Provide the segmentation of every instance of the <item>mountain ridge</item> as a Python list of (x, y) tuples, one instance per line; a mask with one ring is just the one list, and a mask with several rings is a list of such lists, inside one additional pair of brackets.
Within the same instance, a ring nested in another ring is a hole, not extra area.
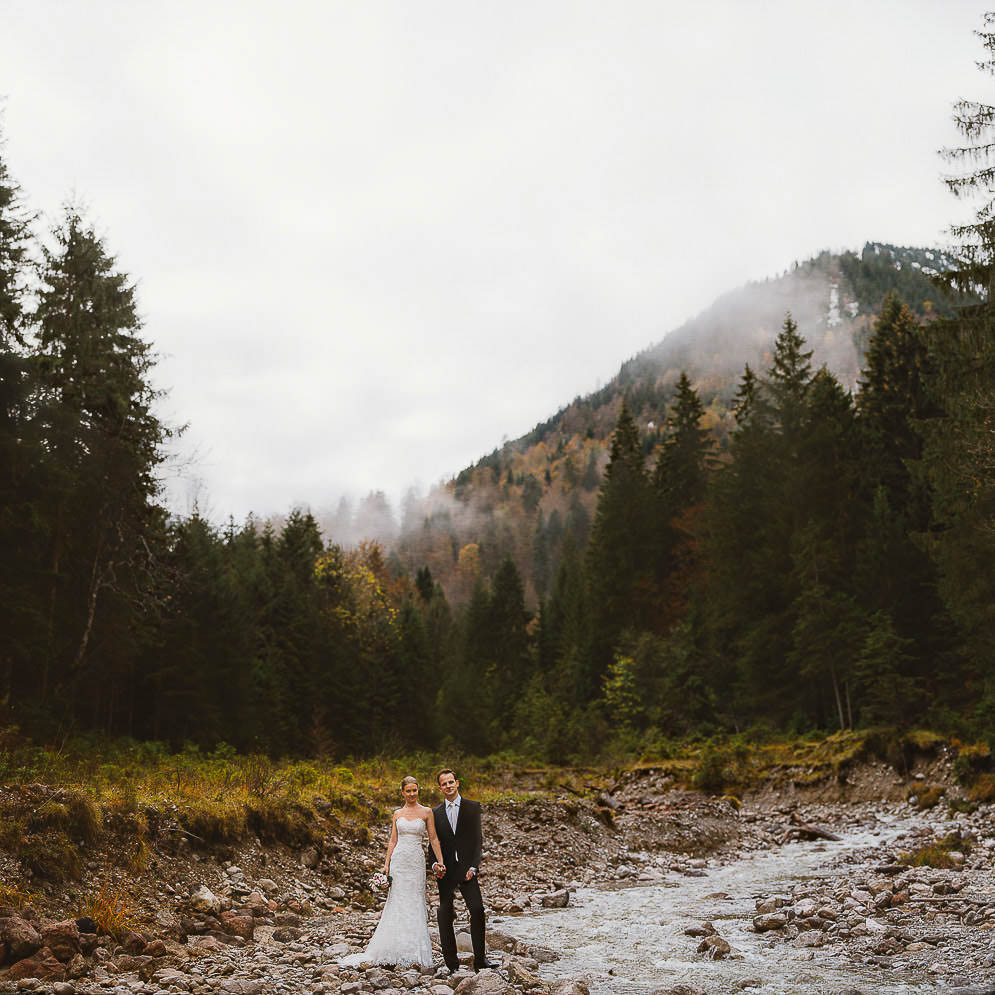
[(941, 250), (867, 242), (859, 253), (824, 251), (777, 276), (748, 283), (722, 294), (708, 307), (621, 364), (617, 373), (600, 389), (576, 398), (522, 436), (504, 443), (420, 497), (409, 496), (397, 524), (382, 494), (369, 496), (353, 514), (341, 511), (321, 524), (332, 540), (348, 546), (361, 539), (378, 538), (389, 551), (396, 570), (410, 575), (427, 566), (452, 601), (466, 601), (478, 579), (493, 577), (504, 558), (513, 559), (525, 583), (527, 602), (534, 607), (546, 592), (569, 536), (576, 549), (584, 548), (619, 409), (624, 396), (638, 427), (648, 462), (659, 445), (674, 388), (682, 371), (687, 372), (705, 408), (702, 423), (722, 452), (735, 425), (731, 405), (746, 363), (759, 373), (769, 364), (771, 347), (788, 311), (813, 352), (813, 368), (825, 365), (847, 389), (856, 390), (863, 354), (875, 318), (888, 292), (898, 292), (921, 321), (954, 313), (930, 277), (952, 265), (952, 257)]

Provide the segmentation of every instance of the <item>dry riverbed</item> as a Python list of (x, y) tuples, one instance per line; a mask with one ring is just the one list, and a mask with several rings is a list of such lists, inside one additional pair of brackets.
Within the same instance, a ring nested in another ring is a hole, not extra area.
[[(181, 838), (152, 838), (148, 868), (131, 883), (145, 917), (112, 937), (91, 931), (95, 924), (72, 918), (74, 897), (68, 889), (40, 891), (29, 906), (0, 907), (0, 991), (109, 992), (125, 995), (291, 992), (320, 993), (411, 992), (415, 995), (497, 995), (551, 989), (562, 995), (614, 988), (609, 964), (566, 971), (567, 953), (523, 937), (538, 920), (603, 889), (674, 889), (674, 893), (732, 866), (748, 891), (750, 861), (794, 846), (828, 857), (780, 892), (749, 894), (751, 909), (734, 919), (722, 918), (723, 895), (710, 895), (714, 919), (690, 918), (679, 926), (686, 945), (686, 970), (679, 985), (668, 984), (667, 973), (638, 987), (676, 993), (760, 989), (765, 979), (739, 975), (735, 987), (716, 987), (715, 961), (743, 958), (734, 936), (749, 934), (752, 954), (768, 952), (772, 964), (787, 952), (808, 959), (814, 980), (826, 958), (854, 966), (854, 991), (877, 991), (866, 979), (912, 978), (921, 990), (995, 992), (995, 811), (991, 805), (953, 816), (944, 804), (922, 812), (905, 798), (908, 784), (938, 782), (946, 772), (933, 768), (901, 776), (882, 764), (868, 764), (841, 780), (799, 788), (788, 781), (743, 800), (713, 798), (678, 788), (663, 768), (630, 771), (595, 796), (554, 795), (488, 806), (481, 882), (490, 917), (489, 941), (499, 972), (354, 970), (337, 966), (340, 956), (363, 948), (375, 925), (381, 900), (368, 890), (369, 875), (383, 862), (386, 826), (365, 842), (328, 832), (320, 842), (300, 849), (260, 844), (197, 850)], [(87, 855), (87, 873), (112, 894), (130, 873), (95, 849)], [(819, 832), (842, 836), (863, 832), (868, 843), (832, 860)], [(901, 862), (907, 852), (950, 867), (908, 866)], [(0, 852), (0, 878), (11, 881), (19, 869)], [(41, 805), (47, 789), (35, 785)]]

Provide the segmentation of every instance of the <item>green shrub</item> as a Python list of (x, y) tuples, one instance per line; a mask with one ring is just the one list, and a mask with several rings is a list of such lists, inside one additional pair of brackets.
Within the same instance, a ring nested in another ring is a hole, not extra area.
[(901, 855), (899, 863), (908, 866), (926, 866), (934, 868), (951, 868), (956, 866), (948, 850), (938, 845), (928, 845)]
[(945, 792), (945, 787), (938, 785), (923, 785), (909, 788), (906, 796), (909, 801), (914, 803), (916, 808), (921, 811), (935, 807)]
[(280, 844), (297, 848), (319, 842), (322, 838), (323, 834), (313, 812), (304, 805), (286, 802), (276, 802), (265, 804), (248, 806), (246, 810), (246, 821), (248, 828), (265, 844)]
[(987, 773), (979, 776), (971, 787), (968, 792), (968, 796), (970, 800), (978, 803), (990, 803), (995, 802), (995, 775)]
[(78, 848), (63, 832), (41, 835), (31, 835), (25, 838), (16, 854), (21, 863), (37, 877), (57, 883), (79, 879), (81, 872), (81, 863)]
[(710, 794), (719, 795), (723, 794), (729, 779), (729, 769), (730, 760), (729, 756), (725, 751), (709, 746), (702, 750), (691, 778), (691, 785), (697, 789)]
[(68, 813), (67, 832), (73, 839), (79, 842), (92, 842), (99, 836), (102, 826), (102, 814), (100, 808), (93, 799), (79, 792), (68, 792), (65, 799), (65, 807)]
[(234, 843), (244, 837), (246, 824), (241, 814), (235, 809), (218, 805), (194, 804), (179, 810), (177, 814), (179, 825), (198, 841), (208, 846), (225, 843)]

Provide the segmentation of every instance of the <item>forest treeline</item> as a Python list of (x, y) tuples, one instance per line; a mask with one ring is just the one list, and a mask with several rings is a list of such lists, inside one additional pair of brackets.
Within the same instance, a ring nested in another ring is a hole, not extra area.
[(788, 313), (762, 370), (745, 366), (725, 422), (708, 414), (691, 375), (679, 374), (660, 422), (638, 421), (637, 396), (618, 402), (607, 462), (588, 432), (559, 463), (557, 507), (542, 511), (549, 471), (517, 476), (497, 459), (453, 483), (453, 508), (468, 502), (476, 478), (515, 491), (524, 510), (513, 538), (501, 539), (497, 514), (479, 542), (457, 542), (440, 520), (410, 523), (393, 549), (369, 540), (347, 549), (328, 540), (310, 511), (296, 509), (278, 524), (250, 520), (226, 525), (167, 513), (159, 482), (172, 429), (157, 417), (150, 344), (142, 338), (133, 285), (81, 212), (72, 206), (43, 238), (0, 153), (0, 722), (48, 739), (88, 733), (288, 754), (356, 755), (392, 748), (442, 748), (480, 753), (514, 748), (559, 762), (691, 735), (927, 724), (962, 735), (995, 737), (995, 314), (992, 303), (992, 223), (979, 214), (980, 252), (966, 247), (960, 274), (972, 301), (958, 308), (910, 307), (892, 292), (871, 325), (856, 391), (813, 360), (803, 332)]

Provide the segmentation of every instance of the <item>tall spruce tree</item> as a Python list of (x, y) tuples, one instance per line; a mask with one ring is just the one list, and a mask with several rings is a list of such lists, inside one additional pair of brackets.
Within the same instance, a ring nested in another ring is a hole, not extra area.
[[(952, 225), (951, 232), (960, 244), (960, 261), (958, 267), (944, 275), (941, 283), (972, 296), (979, 291), (989, 303), (995, 302), (995, 104), (963, 98), (954, 105), (954, 121), (963, 139), (963, 144), (942, 149), (941, 156), (957, 170), (944, 178), (947, 187), (956, 197), (981, 201), (974, 222)], [(976, 65), (989, 76), (995, 74), (995, 11), (983, 14), (982, 30), (975, 32), (984, 47), (984, 56)]]
[(909, 309), (896, 294), (891, 293), (885, 300), (867, 348), (858, 401), (860, 423), (865, 434), (864, 447), (871, 486), (885, 486), (892, 508), (905, 519), (910, 529), (920, 531), (928, 527), (929, 517), (928, 495), (922, 489), (922, 477), (913, 473), (915, 465), (921, 458), (923, 446), (922, 423), (935, 413), (935, 405), (929, 395), (930, 362), (926, 343), (916, 320)]
[(70, 207), (54, 233), (54, 247), (45, 249), (37, 306), (32, 317), (36, 325), (40, 423), (47, 440), (46, 519), (51, 523), (48, 554), (48, 647), (38, 672), (42, 697), (56, 681), (69, 690), (70, 713), (85, 707), (92, 719), (111, 729), (117, 709), (127, 715), (136, 645), (141, 636), (140, 619), (153, 609), (155, 555), (163, 540), (165, 515), (158, 503), (157, 469), (164, 460), (163, 444), (170, 433), (152, 410), (156, 395), (149, 378), (154, 355), (141, 336), (134, 287), (79, 212)]
[(700, 426), (705, 413), (700, 399), (685, 372), (681, 371), (673, 405), (665, 423), (664, 438), (654, 472), (654, 485), (671, 517), (703, 500), (705, 488), (707, 455), (711, 447), (708, 431)]
[(805, 341), (799, 332), (797, 324), (788, 312), (774, 344), (773, 359), (765, 381), (765, 396), (767, 407), (778, 429), (788, 455), (794, 455), (806, 416), (808, 387), (811, 381), (811, 350), (805, 350)]
[(39, 597), (38, 568), (45, 531), (38, 507), (40, 481), (37, 468), (43, 454), (42, 439), (30, 415), (34, 371), (25, 351), (25, 300), (32, 217), (24, 207), (20, 188), (10, 176), (0, 135), (0, 547), (4, 551), (0, 559), (0, 630), (5, 634), (0, 652), (0, 699), (20, 698), (42, 649), (37, 643), (37, 634), (44, 629), (43, 603)]
[[(966, 689), (966, 700), (980, 701), (978, 730), (995, 742), (992, 703), (995, 699), (995, 572), (990, 568), (995, 554), (995, 441), (992, 413), (995, 408), (995, 143), (995, 104), (962, 99), (955, 107), (955, 122), (964, 139), (964, 145), (943, 151), (945, 158), (963, 170), (945, 179), (953, 194), (981, 201), (974, 222), (950, 229), (961, 242), (961, 265), (944, 280), (967, 295), (980, 290), (981, 305), (963, 307), (953, 320), (935, 323), (927, 332), (933, 366), (932, 393), (943, 413), (926, 424), (923, 464), (932, 495), (933, 524), (923, 539), (939, 572), (939, 586), (947, 610), (958, 625), (963, 642), (958, 685)], [(995, 72), (995, 13), (988, 12), (978, 34), (986, 53), (978, 68), (991, 76)]]
[(737, 722), (750, 714), (783, 723), (802, 708), (799, 692), (802, 680), (793, 656), (795, 618), (792, 607), (798, 592), (793, 577), (793, 550), (796, 538), (807, 521), (804, 453), (810, 424), (811, 354), (789, 313), (776, 340), (771, 366), (760, 381), (747, 366), (736, 397), (737, 426), (730, 445), (731, 462), (718, 473), (708, 516), (706, 584), (709, 654), (719, 670), (728, 672), (730, 660), (735, 674), (727, 678), (737, 691), (729, 707), (739, 709)]
[(592, 621), (593, 671), (583, 681), (585, 695), (592, 697), (600, 691), (601, 681), (610, 661), (617, 638), (626, 627), (650, 628), (657, 609), (654, 579), (655, 561), (653, 543), (646, 540), (653, 535), (654, 515), (651, 486), (645, 469), (643, 452), (638, 429), (626, 403), (623, 399), (610, 448), (610, 456), (600, 492), (586, 556), (586, 566), (590, 591), (589, 604)]

